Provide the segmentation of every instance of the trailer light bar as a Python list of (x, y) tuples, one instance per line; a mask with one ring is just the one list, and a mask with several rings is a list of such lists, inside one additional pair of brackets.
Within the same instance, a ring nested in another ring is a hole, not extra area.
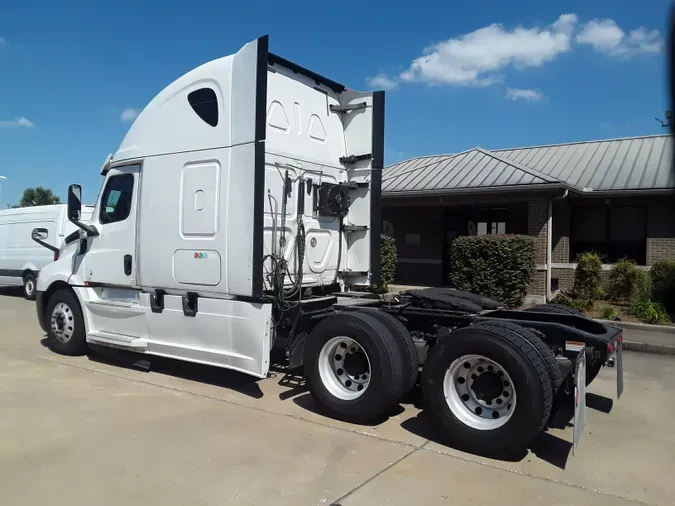
[(609, 354), (613, 354), (620, 345), (622, 344), (623, 340), (622, 333), (620, 333), (617, 338), (614, 342), (611, 342), (611, 341), (607, 343), (607, 350)]

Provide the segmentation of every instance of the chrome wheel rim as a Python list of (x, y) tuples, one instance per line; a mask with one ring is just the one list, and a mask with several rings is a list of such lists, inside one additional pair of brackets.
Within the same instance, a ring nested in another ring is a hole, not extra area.
[(517, 399), (512, 380), (507, 371), (498, 363), (486, 357), (479, 355), (464, 355), (453, 361), (445, 374), (443, 384), (445, 399), (452, 413), (464, 424), (478, 430), (494, 430), (506, 424), (510, 419), (515, 411)]
[(59, 342), (66, 343), (71, 339), (74, 333), (75, 326), (74, 315), (69, 305), (63, 302), (58, 302), (54, 308), (51, 315), (51, 328), (54, 336)]
[(353, 339), (343, 336), (337, 336), (326, 342), (320, 352), (318, 360), (318, 368), (320, 377), (323, 384), (332, 395), (342, 400), (353, 400), (359, 398), (368, 388), (371, 377), (371, 369), (369, 357), (363, 348)]

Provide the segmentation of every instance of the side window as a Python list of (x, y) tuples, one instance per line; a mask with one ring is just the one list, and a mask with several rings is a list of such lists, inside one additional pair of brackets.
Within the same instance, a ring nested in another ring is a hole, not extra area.
[(187, 98), (190, 105), (196, 114), (206, 123), (213, 127), (217, 127), (219, 116), (218, 103), (216, 93), (211, 88), (202, 88), (189, 93)]
[(129, 216), (131, 208), (134, 180), (133, 174), (121, 174), (123, 175), (112, 176), (107, 183), (101, 201), (101, 205), (99, 218), (101, 224), (108, 224), (123, 221)]

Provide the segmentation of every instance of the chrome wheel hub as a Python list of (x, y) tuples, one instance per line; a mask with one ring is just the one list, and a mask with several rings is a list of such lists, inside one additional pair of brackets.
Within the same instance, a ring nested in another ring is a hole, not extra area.
[(319, 355), (319, 374), (324, 385), (332, 395), (343, 400), (352, 400), (361, 396), (366, 390), (370, 382), (371, 374), (370, 361), (365, 351), (357, 342), (350, 338), (342, 336), (336, 336), (325, 343)]
[(66, 303), (60, 302), (54, 308), (51, 315), (51, 328), (53, 333), (57, 340), (64, 343), (68, 341), (72, 338), (74, 331), (74, 315), (71, 308)]

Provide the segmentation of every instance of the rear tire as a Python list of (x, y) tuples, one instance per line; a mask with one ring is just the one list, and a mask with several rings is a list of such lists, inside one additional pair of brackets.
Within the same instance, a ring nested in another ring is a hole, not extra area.
[[(583, 312), (579, 310), (560, 304), (550, 303), (552, 304), (541, 304), (533, 306), (524, 310), (530, 312), (538, 312), (556, 314), (567, 314), (577, 316), (585, 316)], [(587, 355), (586, 386), (590, 385), (598, 375), (603, 365), (602, 361), (595, 360), (590, 350)]]
[(406, 379), (401, 397), (407, 395), (416, 385), (419, 373), (419, 360), (416, 348), (410, 333), (403, 323), (392, 315), (383, 311), (366, 309), (367, 314), (377, 319), (386, 326), (391, 334), (396, 340), (399, 346), (399, 350), (406, 359), (404, 361), (404, 366), (407, 372), (405, 374)]
[[(338, 313), (324, 318), (311, 332), (305, 345), (303, 365), (307, 385), (313, 397), (332, 418), (356, 423), (364, 423), (383, 415), (393, 408), (400, 398), (407, 381), (407, 359), (386, 325), (368, 313), (360, 312)], [(367, 371), (360, 368), (367, 361)], [(353, 358), (350, 368), (348, 357)], [(363, 389), (358, 389), (360, 381)]]
[(23, 294), (26, 300), (35, 300), (36, 292), (36, 279), (33, 273), (29, 272), (23, 276)]
[[(453, 332), (441, 340), (431, 349), (423, 375), (423, 388), (426, 406), (432, 411), (445, 431), (447, 438), (454, 446), (473, 453), (496, 456), (511, 455), (523, 452), (544, 427), (551, 413), (553, 394), (550, 377), (545, 363), (532, 345), (511, 329), (502, 327), (473, 325)], [(482, 393), (478, 389), (477, 378), (485, 375), (488, 370)], [(504, 411), (503, 405), (511, 399), (513, 404)]]
[(555, 355), (542, 338), (543, 334), (537, 330), (521, 326), (512, 322), (483, 320), (477, 323), (477, 325), (483, 327), (502, 328), (509, 329), (517, 334), (523, 339), (533, 346), (545, 364), (550, 378), (553, 391), (557, 391), (563, 380)]
[(88, 349), (83, 316), (77, 297), (70, 289), (59, 289), (50, 297), (45, 309), (45, 324), (47, 328), (47, 335), (48, 345), (51, 350), (62, 355), (78, 356), (86, 354)]

